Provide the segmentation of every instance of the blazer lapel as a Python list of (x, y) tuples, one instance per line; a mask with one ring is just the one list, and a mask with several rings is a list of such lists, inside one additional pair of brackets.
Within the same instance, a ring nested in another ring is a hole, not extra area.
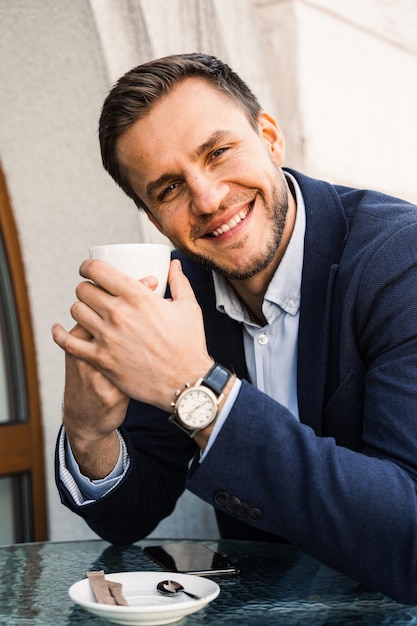
[(235, 373), (240, 378), (249, 379), (244, 353), (242, 325), (216, 309), (214, 285), (211, 271), (193, 263), (175, 251), (172, 258), (181, 258), (184, 272), (191, 282), (196, 298), (199, 303), (203, 313), (207, 344), (210, 355), (216, 360)]
[(339, 261), (347, 234), (347, 222), (340, 199), (334, 187), (324, 182), (313, 180), (291, 171), (301, 188), (306, 208), (306, 230), (302, 279), (300, 316), (298, 342), (298, 361), (297, 384), (300, 421), (311, 426), (318, 435), (322, 433), (323, 410), (328, 364), (329, 331), (332, 291), (337, 272)]
[(211, 275), (210, 276), (211, 284), (210, 289), (199, 287), (195, 290), (196, 297), (202, 307), (203, 312), (209, 312), (204, 319), (207, 342), (211, 356), (217, 361), (221, 363), (236, 374), (239, 378), (249, 380), (244, 351), (242, 325), (216, 309), (214, 286)]

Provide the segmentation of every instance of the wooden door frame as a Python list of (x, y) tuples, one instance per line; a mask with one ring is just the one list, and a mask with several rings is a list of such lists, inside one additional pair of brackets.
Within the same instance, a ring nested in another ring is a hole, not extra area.
[(24, 368), (28, 410), (27, 421), (0, 425), (0, 477), (16, 474), (30, 473), (31, 479), (32, 521), (33, 541), (43, 541), (48, 539), (45, 478), (43, 444), (43, 434), (35, 350), (29, 302), (20, 245), (5, 179), (0, 163), (0, 223), (13, 291), (22, 350), (22, 359)]

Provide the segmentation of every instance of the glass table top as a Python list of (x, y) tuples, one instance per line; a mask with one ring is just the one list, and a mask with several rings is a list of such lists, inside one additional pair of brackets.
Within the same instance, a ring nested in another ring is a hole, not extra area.
[[(247, 626), (274, 625), (286, 626), (304, 624), (309, 626), (366, 625), (406, 625), (417, 624), (417, 608), (401, 605), (381, 594), (369, 592), (358, 583), (331, 570), (290, 545), (227, 541), (203, 541), (203, 543), (225, 555), (240, 567), (240, 575), (212, 577), (221, 587), (220, 595), (208, 606), (176, 623), (180, 626), (213, 625)], [(106, 573), (132, 571), (162, 571), (143, 554), (143, 546), (162, 542), (149, 540), (125, 547), (117, 547), (100, 540), (22, 544), (0, 547), (0, 626), (56, 626), (73, 625), (110, 626), (110, 621), (94, 616), (72, 602), (68, 595), (69, 586), (86, 577), (87, 570), (103, 569)]]

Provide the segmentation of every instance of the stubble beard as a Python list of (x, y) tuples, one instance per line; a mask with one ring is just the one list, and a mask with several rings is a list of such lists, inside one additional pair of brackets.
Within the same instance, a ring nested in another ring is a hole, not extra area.
[(220, 265), (214, 259), (198, 254), (194, 253), (189, 250), (178, 247), (178, 250), (193, 261), (214, 271), (229, 281), (242, 281), (250, 279), (267, 268), (274, 259), (281, 243), (287, 216), (289, 206), (288, 199), (288, 190), (284, 175), (281, 170), (278, 170), (278, 180), (272, 194), (272, 201), (269, 207), (266, 205), (268, 216), (268, 220), (265, 224), (265, 231), (269, 230), (268, 239), (262, 251), (257, 255), (248, 260), (248, 266), (243, 270), (237, 270), (235, 271)]

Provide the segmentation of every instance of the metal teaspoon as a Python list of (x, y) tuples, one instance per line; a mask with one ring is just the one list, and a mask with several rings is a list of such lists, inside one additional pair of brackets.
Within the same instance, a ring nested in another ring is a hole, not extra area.
[(157, 591), (162, 594), (172, 596), (180, 592), (184, 593), (190, 597), (197, 600), (201, 599), (200, 597), (185, 590), (183, 586), (179, 583), (175, 581), (171, 580), (165, 580), (157, 583)]

